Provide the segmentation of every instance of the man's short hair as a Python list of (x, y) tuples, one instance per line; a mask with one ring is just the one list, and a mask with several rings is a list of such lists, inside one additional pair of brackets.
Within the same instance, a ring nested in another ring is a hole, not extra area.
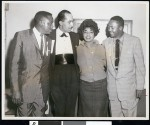
[(80, 40), (84, 40), (83, 35), (83, 31), (86, 30), (84, 29), (88, 27), (92, 29), (94, 33), (94, 37), (95, 35), (96, 37), (99, 32), (99, 29), (97, 23), (91, 19), (87, 19), (83, 21), (78, 29), (79, 36)]
[(68, 13), (66, 14), (71, 14), (71, 12), (67, 10), (62, 10), (58, 15), (55, 21), (55, 26), (57, 29), (59, 25), (59, 21), (63, 21), (65, 18), (65, 14)]
[(40, 11), (36, 13), (34, 18), (34, 22), (35, 26), (38, 24), (41, 19), (45, 17), (45, 18), (49, 18), (47, 17), (52, 16), (52, 14), (48, 12), (44, 11)]
[(118, 22), (120, 25), (120, 26), (124, 27), (124, 19), (122, 17), (118, 16), (114, 16), (109, 20), (114, 20)]

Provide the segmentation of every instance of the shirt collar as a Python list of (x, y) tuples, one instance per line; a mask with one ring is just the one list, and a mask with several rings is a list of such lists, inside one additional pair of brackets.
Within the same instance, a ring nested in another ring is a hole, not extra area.
[[(58, 36), (61, 36), (63, 33), (58, 26), (57, 31)], [(66, 32), (65, 34), (68, 36), (69, 36), (69, 33)]]
[(34, 33), (39, 36), (42, 34), (34, 27), (33, 30)]

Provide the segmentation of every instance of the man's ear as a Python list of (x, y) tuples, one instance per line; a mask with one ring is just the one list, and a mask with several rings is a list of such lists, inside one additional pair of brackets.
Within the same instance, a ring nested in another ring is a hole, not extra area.
[(59, 21), (59, 25), (62, 25), (62, 21)]
[(41, 20), (39, 21), (40, 25), (44, 25), (45, 24), (44, 20)]
[(123, 31), (123, 26), (121, 26), (120, 25), (119, 30)]

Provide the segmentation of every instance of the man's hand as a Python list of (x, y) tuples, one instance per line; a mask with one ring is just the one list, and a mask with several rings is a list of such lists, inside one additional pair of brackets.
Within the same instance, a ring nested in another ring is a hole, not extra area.
[(22, 103), (21, 96), (20, 92), (18, 90), (17, 92), (13, 92), (12, 99), (13, 103), (18, 104), (16, 105), (20, 105)]
[(140, 99), (142, 95), (142, 91), (144, 90), (136, 90), (136, 97)]

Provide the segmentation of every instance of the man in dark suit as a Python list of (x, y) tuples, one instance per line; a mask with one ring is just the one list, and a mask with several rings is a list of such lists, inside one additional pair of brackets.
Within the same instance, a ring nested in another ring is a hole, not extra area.
[(51, 34), (50, 35), (52, 39), (51, 54), (52, 52), (51, 61), (51, 67), (50, 65), (51, 71), (51, 95), (53, 102), (54, 117), (55, 116), (74, 116), (75, 114), (75, 109), (78, 91), (79, 83), (79, 73), (76, 60), (76, 46), (78, 45), (79, 41), (78, 35), (76, 33), (72, 32), (71, 31), (73, 27), (73, 19), (72, 15), (69, 11), (65, 10), (63, 10), (58, 14), (57, 18), (56, 27), (58, 29), (53, 30)]
[(33, 29), (24, 30), (16, 33), (14, 38), (14, 42), (16, 43), (13, 55), (11, 67), (10, 71), (12, 90), (12, 98), (14, 103), (17, 104), (17, 116), (45, 116), (46, 105), (47, 99), (48, 101), (49, 89), (49, 72), (48, 70), (50, 53), (51, 43), (51, 39), (45, 34), (51, 34), (49, 33), (53, 30), (52, 29), (53, 18), (51, 13), (44, 11), (41, 11), (37, 12), (34, 18), (34, 22), (35, 24)]

